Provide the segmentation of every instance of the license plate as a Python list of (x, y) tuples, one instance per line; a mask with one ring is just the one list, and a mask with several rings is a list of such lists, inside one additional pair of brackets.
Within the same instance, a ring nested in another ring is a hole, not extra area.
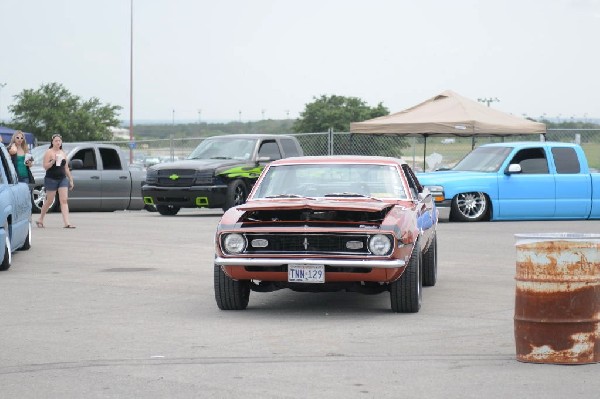
[(324, 265), (311, 265), (293, 264), (289, 264), (288, 267), (288, 282), (311, 283), (325, 283), (325, 276)]

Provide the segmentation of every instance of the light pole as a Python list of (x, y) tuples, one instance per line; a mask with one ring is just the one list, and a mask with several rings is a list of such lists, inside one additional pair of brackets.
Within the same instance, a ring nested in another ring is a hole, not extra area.
[(201, 109), (198, 109), (198, 124), (201, 124)]
[(175, 123), (175, 111), (173, 108), (172, 113), (172, 124), (174, 127)]
[(239, 115), (239, 121), (241, 124), (241, 117), (242, 111), (240, 110), (238, 111)]
[(129, 136), (130, 142), (130, 154), (129, 161), (131, 165), (134, 161), (133, 150), (134, 143), (133, 128), (133, 0), (131, 0), (130, 5), (130, 94), (129, 92), (130, 100)]
[(2, 89), (8, 84), (6, 83), (0, 83), (0, 123), (2, 123), (1, 112), (1, 89)]
[(477, 101), (479, 102), (486, 103), (488, 107), (490, 107), (490, 103), (494, 102), (498, 102), (501, 101), (497, 98), (496, 97), (492, 98), (478, 98)]

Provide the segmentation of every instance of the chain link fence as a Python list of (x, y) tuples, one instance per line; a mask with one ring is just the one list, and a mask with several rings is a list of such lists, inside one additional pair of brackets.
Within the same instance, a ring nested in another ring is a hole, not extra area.
[[(344, 132), (323, 132), (319, 133), (311, 133), (291, 134), (299, 140), (306, 155), (373, 155), (403, 158), (417, 171), (429, 171), (441, 168), (451, 167), (475, 147), (486, 143), (520, 141), (542, 141), (542, 135), (519, 135), (503, 137), (491, 137), (479, 136), (475, 138), (444, 136), (415, 137), (388, 135), (356, 134)], [(192, 138), (181, 138), (136, 140), (134, 148), (130, 148), (130, 143), (126, 140), (106, 142), (120, 146), (126, 154), (133, 156), (133, 163), (147, 167), (157, 163), (186, 158), (206, 137), (196, 137)], [(546, 140), (581, 144), (587, 156), (591, 169), (600, 170), (600, 129), (549, 129), (546, 135)]]

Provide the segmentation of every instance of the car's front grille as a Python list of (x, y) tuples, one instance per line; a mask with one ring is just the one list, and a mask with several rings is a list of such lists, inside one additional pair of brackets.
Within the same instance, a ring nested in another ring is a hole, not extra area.
[(193, 169), (165, 169), (158, 171), (158, 185), (166, 187), (188, 187), (197, 184), (212, 184), (213, 178), (213, 170), (201, 171), (197, 171)]
[(270, 254), (277, 253), (300, 254), (345, 254), (366, 255), (370, 254), (368, 247), (368, 240), (369, 236), (365, 234), (289, 234), (246, 234), (248, 244), (246, 254)]

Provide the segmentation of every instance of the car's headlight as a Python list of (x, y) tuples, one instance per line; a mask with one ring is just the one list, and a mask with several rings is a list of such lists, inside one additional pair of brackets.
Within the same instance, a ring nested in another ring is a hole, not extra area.
[(444, 187), (442, 186), (437, 185), (433, 185), (431, 186), (425, 186), (426, 190), (427, 188), (431, 194), (434, 201), (439, 202), (443, 201), (445, 199), (444, 192)]
[(214, 171), (215, 170), (196, 170), (194, 178), (194, 184), (199, 185), (205, 185), (216, 184), (215, 180)]
[(146, 176), (145, 181), (148, 183), (156, 183), (158, 180), (158, 171), (154, 169), (150, 168), (149, 167), (146, 171)]
[(231, 234), (226, 234), (222, 240), (223, 245), (223, 249), (226, 253), (231, 254), (238, 254), (244, 251), (246, 248), (247, 243), (245, 238), (242, 234), (233, 233)]
[(392, 247), (392, 239), (386, 235), (378, 234), (371, 237), (368, 242), (369, 250), (375, 255), (381, 256), (389, 254)]

